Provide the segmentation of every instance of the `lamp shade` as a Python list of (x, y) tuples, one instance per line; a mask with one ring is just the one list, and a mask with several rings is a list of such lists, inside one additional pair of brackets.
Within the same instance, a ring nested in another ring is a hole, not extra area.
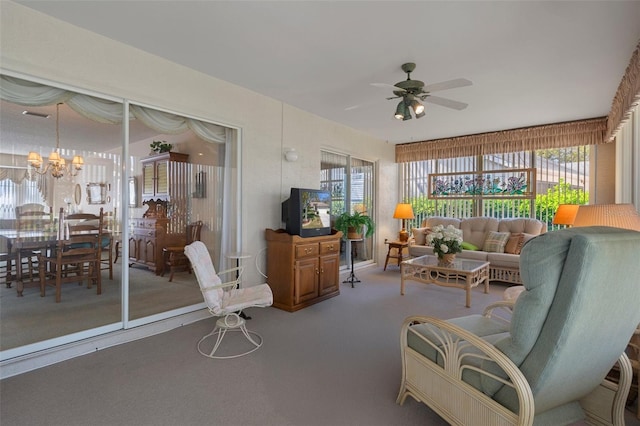
[(640, 216), (632, 204), (603, 204), (599, 205), (581, 205), (577, 211), (573, 225), (577, 227), (584, 226), (597, 226), (595, 225), (615, 227), (640, 231)]
[(560, 204), (553, 218), (552, 224), (559, 225), (573, 225), (579, 206), (580, 205), (568, 204)]
[(412, 208), (411, 204), (399, 203), (396, 207), (393, 217), (393, 218), (398, 219), (412, 219), (415, 217)]

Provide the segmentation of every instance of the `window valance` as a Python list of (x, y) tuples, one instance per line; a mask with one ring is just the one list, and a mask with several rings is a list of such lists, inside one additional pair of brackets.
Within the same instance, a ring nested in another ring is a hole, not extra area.
[(640, 42), (639, 42), (632, 56), (628, 66), (612, 102), (612, 106), (608, 117), (606, 139), (608, 142), (612, 142), (620, 130), (630, 118), (633, 110), (640, 104)]
[(607, 117), (600, 117), (591, 119), (538, 126), (441, 139), (396, 145), (396, 163), (460, 157), (554, 148), (569, 147), (580, 145), (591, 145), (604, 143), (607, 124)]
[[(120, 103), (77, 93), (9, 76), (3, 75), (0, 78), (0, 98), (8, 102), (28, 106), (35, 106), (52, 105), (58, 103), (64, 103), (81, 115), (88, 119), (107, 124), (118, 124), (122, 122), (123, 107)], [(169, 134), (178, 134), (190, 129), (201, 138), (207, 141), (217, 143), (225, 143), (227, 128), (193, 119), (132, 104), (130, 108), (129, 120), (137, 119), (156, 131)]]

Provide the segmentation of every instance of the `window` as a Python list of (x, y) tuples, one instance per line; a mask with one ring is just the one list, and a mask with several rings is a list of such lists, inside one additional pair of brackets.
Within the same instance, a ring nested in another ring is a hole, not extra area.
[[(418, 227), (426, 217), (432, 216), (467, 217), (475, 216), (506, 217), (534, 217), (547, 223), (549, 229), (553, 229), (551, 222), (559, 204), (584, 204), (588, 203), (589, 173), (589, 145), (566, 148), (559, 148), (522, 152), (411, 162), (402, 164), (402, 198), (412, 204), (416, 218), (409, 223), (409, 227)], [(481, 195), (465, 199), (432, 199), (429, 195), (429, 174), (436, 173), (461, 172), (477, 173), (490, 170), (536, 168), (536, 199), (500, 198), (486, 198)]]

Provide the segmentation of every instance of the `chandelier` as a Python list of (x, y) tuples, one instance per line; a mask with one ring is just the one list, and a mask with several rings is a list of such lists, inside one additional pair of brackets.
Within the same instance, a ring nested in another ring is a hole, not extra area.
[(56, 146), (55, 150), (51, 152), (48, 158), (48, 164), (43, 167), (43, 160), (39, 153), (33, 151), (29, 152), (27, 159), (28, 163), (35, 172), (42, 175), (48, 173), (49, 171), (54, 178), (60, 178), (67, 174), (71, 176), (76, 176), (82, 168), (84, 164), (84, 160), (82, 156), (77, 155), (73, 157), (71, 164), (68, 165), (65, 159), (60, 156), (59, 151), (59, 103), (56, 106)]

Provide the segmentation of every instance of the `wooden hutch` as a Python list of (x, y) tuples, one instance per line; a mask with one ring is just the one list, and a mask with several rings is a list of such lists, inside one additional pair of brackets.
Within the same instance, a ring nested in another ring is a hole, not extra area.
[(339, 231), (331, 235), (305, 238), (295, 235), (290, 235), (283, 229), (278, 230), (266, 229), (267, 251), (267, 281), (272, 290), (274, 301), (273, 306), (290, 312), (298, 310), (335, 296), (339, 295), (340, 241), (343, 234)]
[(188, 219), (188, 197), (189, 155), (172, 152), (167, 152), (141, 159), (142, 169), (142, 204), (148, 207), (142, 218), (131, 218), (131, 225), (132, 230), (129, 241), (129, 262), (145, 266), (159, 275), (163, 272), (164, 265), (163, 256), (163, 247), (181, 245), (186, 244), (186, 227)]

